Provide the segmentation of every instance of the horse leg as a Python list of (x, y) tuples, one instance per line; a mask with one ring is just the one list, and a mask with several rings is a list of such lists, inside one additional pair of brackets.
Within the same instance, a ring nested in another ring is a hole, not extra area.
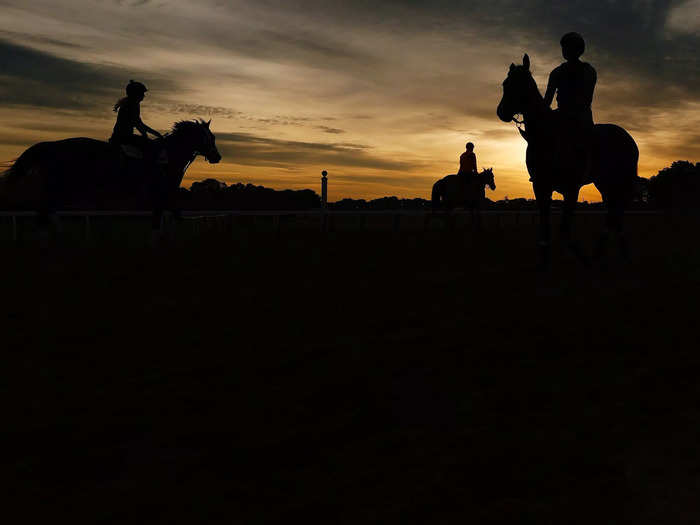
[(49, 239), (50, 236), (51, 212), (48, 207), (42, 206), (38, 211), (37, 209), (36, 223), (38, 230), (39, 241), (42, 247), (48, 247)]
[(539, 228), (539, 237), (537, 243), (540, 259), (538, 267), (541, 271), (549, 269), (550, 263), (551, 239), (551, 196), (552, 192), (551, 188), (540, 188), (535, 181), (534, 187), (537, 205), (538, 205), (540, 219)]
[(164, 210), (162, 197), (159, 193), (159, 186), (158, 181), (153, 181), (152, 192), (151, 198), (153, 207), (151, 220), (151, 239), (154, 244), (161, 240), (163, 236), (163, 227), (164, 217), (163, 210)]
[(573, 227), (575, 207), (578, 199), (580, 188), (576, 186), (565, 192), (560, 229), (561, 238), (567, 245), (576, 258), (586, 266), (590, 265), (588, 259), (582, 252), (578, 242), (573, 235)]
[(168, 203), (168, 197), (164, 186), (165, 182), (160, 169), (157, 167), (151, 170), (150, 196), (153, 209), (152, 215), (151, 232), (152, 243), (156, 243), (164, 239), (166, 218), (164, 212)]
[[(45, 168), (35, 168), (37, 177), (40, 177), (41, 191), (38, 210), (37, 211), (37, 223), (40, 241), (44, 247), (48, 247), (51, 234), (51, 227), (56, 225), (58, 221), (56, 213), (57, 206), (56, 189), (55, 185), (49, 177), (49, 174)], [(58, 232), (58, 227), (54, 229)]]
[(606, 267), (607, 265), (608, 248), (610, 232), (610, 210), (608, 210), (606, 215), (606, 219), (604, 227), (598, 239), (596, 244), (595, 257), (600, 263), (602, 267)]
[(607, 210), (605, 220), (605, 224), (597, 243), (596, 252), (596, 258), (600, 260), (601, 265), (603, 268), (607, 267), (609, 242), (610, 235), (612, 234), (617, 238), (620, 252), (623, 258), (627, 259), (627, 246), (622, 231), (622, 220), (624, 207), (621, 200), (607, 195), (603, 195)]
[(474, 230), (478, 233), (482, 233), (483, 229), (482, 217), (481, 215), (479, 206), (476, 205), (471, 208), (471, 220)]
[(607, 229), (613, 233), (617, 240), (618, 251), (621, 257), (624, 261), (628, 261), (629, 257), (628, 246), (623, 231), (623, 225), (624, 207), (622, 199), (612, 199), (608, 205), (608, 211), (606, 219)]

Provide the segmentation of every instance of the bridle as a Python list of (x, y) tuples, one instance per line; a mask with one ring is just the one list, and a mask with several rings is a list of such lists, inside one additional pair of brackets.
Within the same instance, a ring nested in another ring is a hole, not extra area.
[(515, 114), (512, 119), (519, 131), (523, 132), (524, 130), (525, 125), (524, 116), (522, 120), (518, 120), (515, 115), (518, 115), (516, 114)]

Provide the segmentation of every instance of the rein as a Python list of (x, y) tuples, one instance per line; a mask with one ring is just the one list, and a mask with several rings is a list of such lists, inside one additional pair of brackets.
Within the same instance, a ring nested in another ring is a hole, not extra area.
[(514, 114), (512, 120), (516, 125), (516, 126), (521, 133), (522, 131), (523, 133), (525, 124), (524, 118), (524, 116), (522, 120), (518, 120)]

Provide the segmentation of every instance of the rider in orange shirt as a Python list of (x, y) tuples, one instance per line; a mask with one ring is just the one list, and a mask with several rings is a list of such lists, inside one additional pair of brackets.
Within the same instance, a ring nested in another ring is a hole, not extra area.
[(461, 175), (477, 175), (477, 162), (475, 153), (473, 152), (474, 148), (474, 144), (469, 141), (466, 145), (466, 151), (461, 154), (460, 159), (460, 166), (458, 174)]

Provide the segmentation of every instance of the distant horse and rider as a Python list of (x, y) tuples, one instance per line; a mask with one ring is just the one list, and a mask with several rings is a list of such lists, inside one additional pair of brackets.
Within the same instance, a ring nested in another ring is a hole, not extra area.
[[(467, 142), (465, 151), (460, 155), (460, 167), (458, 173), (447, 175), (433, 184), (431, 195), (431, 202), (433, 213), (442, 210), (451, 212), (458, 208), (462, 208), (471, 211), (472, 222), (479, 230), (482, 225), (480, 211), (482, 206), (486, 199), (485, 191), (486, 185), (492, 190), (496, 189), (493, 168), (486, 169), (479, 173), (477, 169), (477, 164), (473, 142)], [(448, 220), (453, 221), (452, 217), (448, 215)]]
[[(127, 95), (114, 106), (118, 114), (112, 137), (109, 142), (86, 138), (72, 138), (51, 142), (41, 142), (25, 150), (0, 179), (0, 197), (4, 205), (37, 210), (41, 226), (47, 227), (56, 216), (54, 212), (66, 209), (104, 209), (112, 203), (128, 203), (145, 206), (152, 210), (153, 229), (160, 229), (162, 212), (167, 208), (174, 210), (174, 195), (190, 165), (199, 154), (213, 165), (221, 160), (209, 122), (201, 120), (176, 122), (169, 133), (163, 135), (144, 124), (140, 117), (140, 104), (147, 90), (142, 83), (131, 81), (126, 89)], [(154, 142), (147, 138), (148, 132), (158, 138)], [(133, 134), (134, 127), (140, 131), (141, 137)]]
[[(621, 127), (611, 124), (593, 124), (591, 106), (596, 80), (596, 73), (592, 66), (579, 60), (585, 49), (584, 39), (578, 33), (568, 33), (561, 39), (562, 53), (567, 61), (552, 72), (544, 99), (531, 73), (529, 56), (525, 53), (522, 65), (511, 64), (507, 77), (503, 83), (503, 96), (497, 108), (497, 116), (504, 122), (514, 121), (525, 127), (519, 131), (527, 143), (526, 164), (532, 182), (540, 217), (539, 245), (541, 267), (548, 267), (550, 260), (550, 214), (552, 193), (556, 191), (564, 196), (561, 225), (561, 236), (578, 258), (587, 264), (587, 260), (573, 238), (572, 225), (574, 211), (581, 186), (593, 183), (600, 192), (607, 209), (606, 225), (598, 243), (597, 254), (602, 257), (606, 252), (610, 232), (616, 236), (623, 256), (627, 254), (622, 227), (624, 209), (633, 198), (638, 178), (637, 171), (639, 152), (634, 139)], [(555, 112), (549, 107), (556, 93), (558, 108)], [(516, 119), (517, 114), (522, 115), (522, 122)]]

